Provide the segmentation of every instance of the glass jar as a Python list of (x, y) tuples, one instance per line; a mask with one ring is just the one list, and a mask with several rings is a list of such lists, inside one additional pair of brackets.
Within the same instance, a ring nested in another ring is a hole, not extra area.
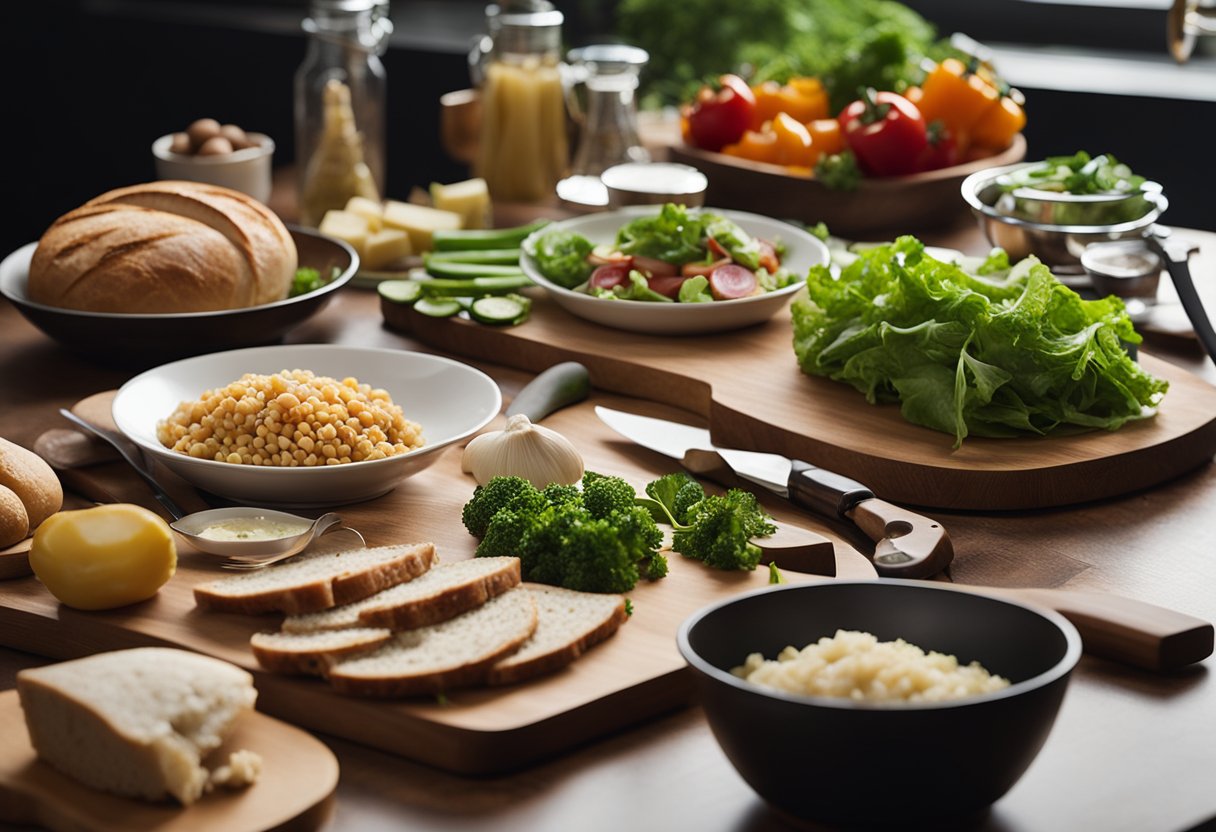
[(386, 75), (380, 56), (385, 51), (393, 26), (387, 16), (388, 0), (310, 0), (309, 14), (301, 26), (310, 35), (306, 55), (294, 78), (294, 104), (296, 143), (296, 162), (299, 174), (300, 221), (306, 225), (318, 225), (326, 210), (343, 208), (351, 196), (357, 195), (379, 200), (385, 185), (385, 107)]
[(481, 82), (482, 128), (474, 174), (485, 179), (493, 199), (530, 202), (549, 198), (570, 162), (566, 114), (560, 62), (562, 15), (561, 11), (511, 12), (491, 7), (492, 44), (480, 69)]

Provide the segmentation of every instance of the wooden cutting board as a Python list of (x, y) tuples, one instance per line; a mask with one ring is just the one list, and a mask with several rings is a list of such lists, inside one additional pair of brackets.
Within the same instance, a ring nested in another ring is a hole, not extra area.
[(258, 781), (247, 789), (215, 791), (188, 808), (169, 802), (152, 803), (103, 793), (86, 787), (37, 759), (28, 737), (16, 690), (0, 693), (0, 793), (0, 823), (35, 825), (59, 832), (187, 832), (212, 829), (227, 832), (261, 832), (265, 830), (311, 830), (321, 828), (331, 813), (331, 796), (338, 782), (339, 764), (330, 749), (304, 731), (254, 711), (241, 717), (227, 741), (215, 753), (220, 760), (236, 749), (250, 749), (263, 758), (263, 769)]
[(683, 337), (648, 336), (606, 328), (570, 315), (538, 292), (530, 321), (517, 327), (489, 327), (454, 318), (436, 319), (382, 300), (385, 323), (429, 345), (454, 354), (538, 372), (559, 361), (578, 360), (590, 369), (593, 386), (685, 408), (708, 420), (714, 441), (724, 446), (784, 454), (856, 478), (888, 501), (947, 509), (1001, 510), (1052, 507), (1108, 497), (1150, 487), (1210, 461), (1216, 450), (1216, 388), (1187, 372), (1141, 352), (1142, 366), (1171, 383), (1157, 416), (1118, 429), (1065, 436), (1004, 440), (969, 438), (955, 451), (952, 436), (905, 422), (895, 405), (870, 405), (852, 387), (801, 373), (792, 348), (792, 325), (788, 308), (763, 325), (713, 336)]
[[(103, 650), (154, 644), (185, 647), (230, 661), (254, 672), (259, 693), (259, 709), (306, 728), (336, 735), (463, 774), (508, 771), (689, 702), (693, 686), (675, 644), (675, 633), (685, 617), (705, 604), (768, 584), (767, 570), (744, 573), (719, 572), (671, 555), (671, 574), (660, 581), (640, 584), (630, 595), (635, 612), (619, 632), (566, 670), (532, 682), (493, 690), (453, 691), (442, 702), (431, 698), (391, 702), (346, 698), (335, 693), (323, 682), (260, 672), (247, 646), (252, 633), (277, 626), (278, 617), (211, 613), (194, 607), (192, 586), (222, 574), (210, 556), (181, 549), (177, 574), (152, 600), (122, 609), (92, 614), (60, 606), (34, 577), (6, 581), (0, 594), (0, 644), (64, 659)], [(339, 509), (345, 521), (363, 533), (369, 545), (434, 540), (443, 561), (471, 557), (476, 543), (460, 523), (460, 508), (472, 493), (473, 481), (460, 471), (460, 449), (456, 449), (379, 500)], [(592, 412), (593, 403), (640, 410), (665, 418), (676, 414), (671, 408), (597, 395), (594, 400), (556, 413), (544, 423), (570, 437), (581, 449), (589, 469), (625, 477), (637, 487), (677, 468), (672, 462), (617, 438)], [(835, 573), (841, 577), (874, 577), (869, 561), (831, 530), (777, 502), (765, 502), (776, 517), (821, 532), (835, 543)], [(124, 465), (107, 464), (88, 469), (108, 494), (156, 508), (145, 487)], [(344, 535), (322, 538), (323, 546), (341, 547)], [(817, 579), (791, 571), (785, 571), (790, 580)]]

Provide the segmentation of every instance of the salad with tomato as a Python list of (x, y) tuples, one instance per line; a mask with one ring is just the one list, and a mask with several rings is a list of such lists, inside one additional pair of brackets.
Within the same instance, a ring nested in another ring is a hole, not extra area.
[(598, 245), (578, 234), (561, 228), (545, 232), (536, 239), (531, 252), (540, 274), (559, 286), (609, 300), (630, 300), (669, 303), (699, 303), (735, 300), (763, 294), (792, 285), (797, 277), (781, 265), (784, 250), (780, 241), (755, 238), (726, 216), (668, 203), (654, 216), (641, 216), (620, 227), (612, 244)]

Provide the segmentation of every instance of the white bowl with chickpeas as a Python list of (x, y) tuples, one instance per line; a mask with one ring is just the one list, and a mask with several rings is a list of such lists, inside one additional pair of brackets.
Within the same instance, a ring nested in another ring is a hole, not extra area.
[(444, 449), (476, 433), (496, 416), (502, 403), (498, 385), (481, 371), (452, 359), (409, 351), (316, 344), (249, 348), (189, 358), (146, 371), (122, 385), (113, 402), (113, 418), (120, 431), (148, 454), (196, 487), (243, 504), (295, 507), (318, 507), (358, 502), (380, 496), (436, 461)]
[(236, 124), (221, 124), (214, 119), (205, 118), (194, 121), (186, 130), (161, 136), (152, 145), (157, 177), (162, 180), (187, 180), (230, 188), (246, 194), (263, 203), (269, 200), (272, 188), (272, 161), (275, 145), (270, 137), (260, 133), (247, 132)]

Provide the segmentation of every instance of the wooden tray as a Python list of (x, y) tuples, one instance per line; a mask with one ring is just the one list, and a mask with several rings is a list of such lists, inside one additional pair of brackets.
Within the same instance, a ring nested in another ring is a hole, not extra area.
[(695, 166), (708, 177), (705, 205), (752, 211), (768, 216), (796, 219), (812, 224), (823, 221), (834, 235), (849, 237), (897, 228), (910, 231), (949, 224), (969, 211), (960, 191), (962, 181), (971, 174), (987, 168), (1020, 162), (1026, 154), (1026, 140), (1018, 133), (1010, 147), (993, 156), (942, 169), (900, 177), (865, 179), (855, 191), (834, 190), (809, 177), (792, 175), (782, 166), (755, 162), (678, 143), (668, 148), (669, 160)]
[(264, 767), (258, 782), (245, 790), (217, 790), (186, 809), (170, 802), (153, 803), (110, 795), (86, 787), (38, 760), (29, 740), (16, 690), (0, 693), (0, 793), (0, 823), (35, 824), (53, 830), (77, 832), (110, 832), (220, 830), (227, 832), (261, 832), (265, 830), (309, 830), (321, 828), (331, 813), (331, 797), (339, 778), (338, 761), (323, 743), (297, 728), (253, 711), (239, 720), (232, 735), (215, 754), (224, 756), (244, 747), (262, 756)]
[[(443, 700), (419, 699), (390, 702), (340, 697), (323, 682), (260, 672), (249, 650), (248, 639), (255, 631), (277, 627), (277, 618), (211, 613), (194, 607), (192, 586), (221, 574), (212, 557), (182, 549), (177, 574), (152, 600), (118, 610), (91, 614), (60, 606), (33, 577), (6, 582), (0, 600), (0, 644), (63, 659), (109, 649), (156, 644), (198, 650), (254, 671), (261, 710), (306, 728), (339, 736), (460, 773), (488, 773), (512, 770), (691, 701), (691, 680), (675, 645), (675, 633), (685, 617), (707, 603), (767, 584), (767, 570), (725, 574), (672, 555), (670, 576), (652, 584), (643, 582), (630, 595), (635, 612), (619, 633), (559, 674), (496, 690), (453, 691)], [(340, 509), (346, 523), (362, 531), (369, 545), (433, 539), (443, 560), (470, 558), (476, 544), (460, 523), (460, 508), (472, 493), (473, 481), (461, 472), (458, 448), (381, 499)], [(671, 409), (599, 395), (594, 400), (556, 413), (544, 422), (576, 442), (591, 470), (624, 476), (637, 486), (677, 468), (653, 453), (621, 441), (592, 414), (592, 404), (637, 408), (664, 418), (677, 414)], [(765, 503), (774, 516), (820, 531), (835, 542), (835, 572), (842, 577), (874, 577), (870, 562), (837, 535), (777, 502)], [(100, 465), (88, 471), (109, 496), (154, 506), (144, 485), (123, 465)], [(813, 580), (817, 577), (786, 571), (789, 580)], [(342, 546), (342, 535), (321, 543)]]
[(870, 406), (852, 387), (801, 373), (793, 352), (790, 313), (787, 308), (763, 325), (710, 337), (671, 337), (638, 335), (602, 327), (567, 314), (546, 297), (536, 293), (532, 319), (518, 327), (500, 328), (420, 315), (408, 307), (381, 300), (386, 324), (434, 347), (459, 355), (538, 372), (559, 361), (578, 360), (590, 369), (594, 386), (680, 407), (708, 419), (714, 439), (723, 446), (782, 453), (858, 479), (889, 501), (939, 508), (990, 510), (1041, 508), (1105, 498), (1153, 486), (1209, 461), (1216, 452), (1216, 389), (1194, 375), (1142, 353), (1140, 360), (1147, 370), (1169, 380), (1171, 386), (1157, 416), (1111, 432), (1012, 440), (970, 438), (956, 451), (950, 435), (906, 423), (895, 405)]

